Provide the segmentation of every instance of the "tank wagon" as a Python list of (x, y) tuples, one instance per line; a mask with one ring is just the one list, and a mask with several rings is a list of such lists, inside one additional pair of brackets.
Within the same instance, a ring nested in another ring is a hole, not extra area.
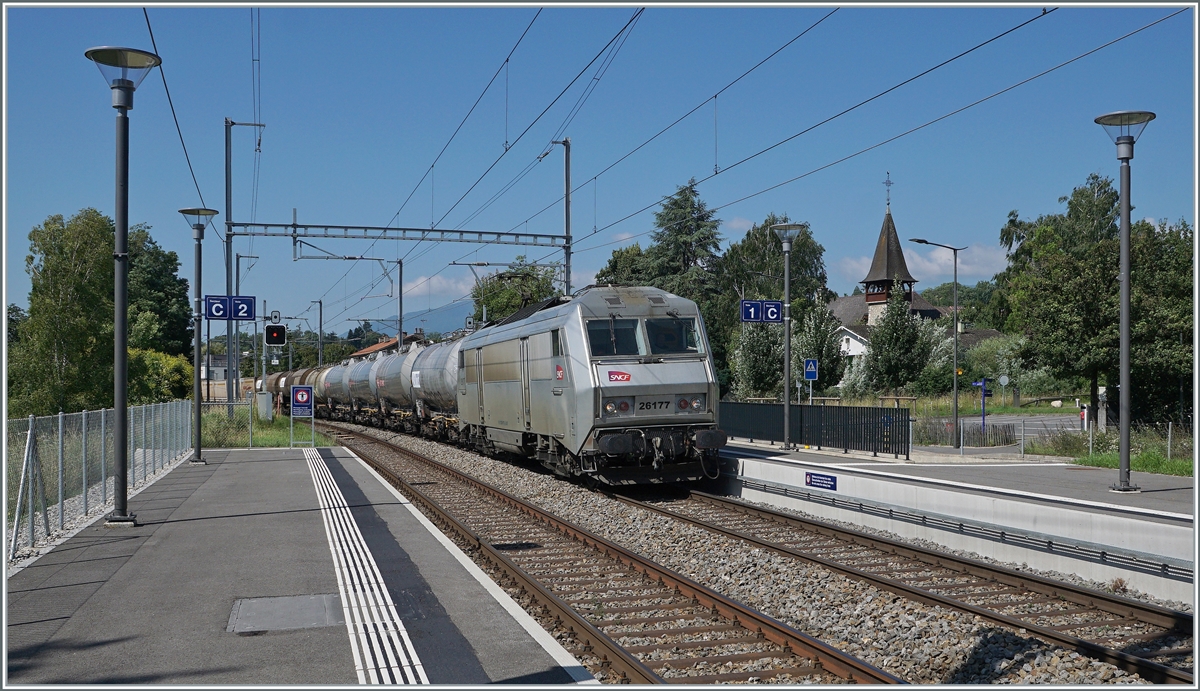
[[(493, 455), (504, 452), (534, 459), (563, 477), (586, 476), (607, 484), (625, 484), (688, 481), (717, 475), (717, 454), (728, 438), (718, 427), (717, 404), (719, 393), (709, 346), (699, 311), (692, 301), (649, 287), (590, 287), (569, 298), (559, 297), (526, 307), (507, 318), (471, 333), (434, 344), (410, 344), (400, 353), (308, 371), (301, 378), (315, 382), (319, 416), (371, 425), (445, 440)], [(291, 372), (267, 383), (301, 383)]]

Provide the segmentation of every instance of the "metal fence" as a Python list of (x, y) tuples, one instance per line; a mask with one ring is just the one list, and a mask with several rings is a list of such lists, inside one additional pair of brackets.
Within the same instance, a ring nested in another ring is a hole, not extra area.
[[(906, 408), (851, 406), (825, 406), (791, 405), (790, 412), (789, 429), (792, 443), (820, 448), (827, 447), (871, 452), (874, 456), (883, 453), (909, 458), (911, 444), (910, 411)], [(720, 402), (720, 426), (729, 436), (783, 442), (783, 404), (759, 403)]]
[[(71, 529), (92, 515), (105, 512), (112, 506), (115, 469), (114, 409), (7, 420), (6, 487), (7, 491), (6, 526), (11, 543), (7, 545), (9, 560), (15, 556), (19, 547), (30, 548)], [(128, 411), (128, 488), (136, 488), (188, 456), (191, 450), (192, 428), (192, 403), (186, 399), (172, 402), (130, 407)]]
[(252, 406), (249, 401), (240, 401), (236, 402), (202, 402), (201, 444), (203, 448), (253, 448), (253, 427)]
[[(1015, 423), (987, 423), (986, 427), (977, 420), (970, 421), (962, 418), (960, 425), (961, 442), (967, 447), (994, 447), (1015, 445), (1020, 442), (1024, 425)], [(949, 418), (925, 418), (913, 420), (913, 444), (923, 446), (934, 445), (951, 446), (955, 445), (953, 420)], [(1028, 432), (1030, 436), (1039, 433), (1040, 429), (1030, 425)]]

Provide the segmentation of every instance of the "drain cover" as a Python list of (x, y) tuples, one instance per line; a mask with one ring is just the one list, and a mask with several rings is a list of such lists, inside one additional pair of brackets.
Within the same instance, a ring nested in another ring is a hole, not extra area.
[(234, 602), (226, 631), (240, 634), (343, 625), (345, 621), (340, 598), (338, 594), (320, 594), (296, 596), (240, 599)]

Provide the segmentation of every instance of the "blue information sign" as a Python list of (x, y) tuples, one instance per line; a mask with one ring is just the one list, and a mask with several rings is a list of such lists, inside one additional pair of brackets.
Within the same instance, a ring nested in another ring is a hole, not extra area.
[(818, 379), (818, 360), (815, 358), (805, 359), (804, 366), (804, 379), (811, 381)]
[(741, 300), (741, 322), (759, 322), (763, 321), (763, 305), (762, 301), (756, 300)]
[(205, 295), (205, 318), (212, 320), (225, 320), (229, 319), (230, 305), (228, 296), (223, 296)]
[(763, 301), (763, 321), (773, 323), (782, 323), (783, 319), (783, 305), (782, 301)]
[(230, 296), (230, 319), (237, 320), (246, 320), (253, 321), (255, 318), (255, 308), (256, 300), (255, 296)]
[(837, 476), (811, 472), (805, 472), (805, 485), (809, 487), (837, 491)]
[(291, 385), (291, 417), (313, 417), (313, 387), (310, 385)]

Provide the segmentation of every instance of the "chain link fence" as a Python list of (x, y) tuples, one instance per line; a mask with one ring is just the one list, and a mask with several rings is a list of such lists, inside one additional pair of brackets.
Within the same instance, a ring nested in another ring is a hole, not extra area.
[(239, 401), (235, 402), (202, 402), (201, 444), (203, 448), (253, 448), (253, 429), (252, 406), (249, 401)]
[[(19, 550), (27, 551), (85, 522), (90, 516), (108, 511), (112, 507), (115, 470), (114, 426), (115, 410), (105, 410), (8, 420), (6, 432), (6, 526), (10, 540), (8, 555), (9, 560), (22, 556)], [(134, 490), (190, 455), (192, 434), (192, 403), (186, 399), (172, 402), (129, 407), (127, 487)]]

